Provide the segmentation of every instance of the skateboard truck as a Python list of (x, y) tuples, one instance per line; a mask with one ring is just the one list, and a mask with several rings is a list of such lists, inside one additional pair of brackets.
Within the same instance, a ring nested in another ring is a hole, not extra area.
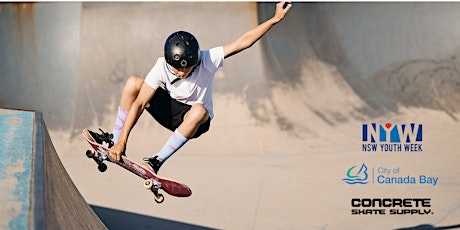
[(97, 158), (96, 155), (97, 153), (93, 150), (87, 150), (86, 152), (86, 156), (89, 158), (95, 159), (94, 160), (98, 165), (98, 169), (100, 172), (104, 172), (107, 170), (107, 166), (104, 162), (103, 164), (103, 160), (99, 154), (98, 154)]
[(155, 196), (154, 200), (158, 203), (162, 203), (164, 200), (164, 196), (157, 191), (161, 188), (161, 184), (152, 179), (148, 179), (144, 181), (144, 185), (146, 189), (152, 191), (152, 192)]

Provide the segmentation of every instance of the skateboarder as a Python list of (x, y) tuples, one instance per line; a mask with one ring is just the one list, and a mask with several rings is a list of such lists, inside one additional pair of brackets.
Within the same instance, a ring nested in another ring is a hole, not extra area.
[(213, 115), (212, 92), (214, 75), (219, 67), (223, 66), (224, 59), (240, 52), (250, 47), (275, 25), (283, 19), (291, 7), (290, 2), (281, 2), (277, 4), (274, 16), (245, 33), (229, 44), (201, 51), (197, 39), (190, 33), (183, 31), (174, 32), (166, 40), (164, 48), (164, 57), (160, 57), (147, 75), (145, 80), (137, 76), (131, 76), (125, 84), (119, 106), (117, 119), (113, 131), (113, 140), (115, 144), (110, 149), (111, 156), (116, 160), (120, 160), (125, 151), (129, 134), (145, 108), (161, 125), (174, 132), (160, 151), (154, 155), (144, 159), (156, 174), (164, 162), (190, 139), (196, 138), (208, 131)]

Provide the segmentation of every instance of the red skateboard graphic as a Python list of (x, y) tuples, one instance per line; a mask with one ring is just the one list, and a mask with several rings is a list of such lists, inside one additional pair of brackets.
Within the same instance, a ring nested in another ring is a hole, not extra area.
[(144, 184), (145, 188), (153, 192), (155, 196), (155, 201), (159, 203), (163, 202), (164, 196), (159, 193), (159, 188), (163, 190), (167, 193), (172, 196), (181, 197), (189, 197), (192, 193), (191, 189), (186, 185), (182, 183), (176, 181), (161, 177), (157, 175), (145, 166), (137, 163), (122, 155), (122, 161), (117, 161), (110, 156), (108, 147), (97, 143), (86, 128), (82, 133), (85, 138), (92, 148), (92, 150), (87, 150), (86, 153), (87, 157), (93, 158), (98, 165), (98, 169), (102, 172), (106, 171), (107, 166), (104, 161), (110, 162), (120, 166), (133, 173), (145, 180)]

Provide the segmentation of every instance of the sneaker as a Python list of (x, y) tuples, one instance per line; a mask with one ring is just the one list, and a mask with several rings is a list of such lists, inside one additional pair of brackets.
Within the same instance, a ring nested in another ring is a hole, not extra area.
[(155, 174), (157, 174), (163, 162), (162, 163), (162, 159), (157, 156), (152, 157), (148, 158), (147, 157), (143, 159), (145, 162), (151, 169)]
[(88, 131), (91, 136), (94, 140), (95, 142), (99, 144), (107, 147), (110, 148), (114, 145), (114, 142), (112, 140), (113, 136), (114, 135), (106, 132), (105, 133), (102, 129), (98, 129), (101, 131), (101, 134), (93, 132), (94, 131), (88, 130)]

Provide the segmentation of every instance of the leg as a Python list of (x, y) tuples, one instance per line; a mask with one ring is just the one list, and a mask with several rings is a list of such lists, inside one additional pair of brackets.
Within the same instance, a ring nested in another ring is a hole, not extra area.
[(140, 90), (144, 81), (143, 79), (137, 76), (132, 76), (130, 77), (129, 77), (124, 87), (120, 101), (119, 107), (123, 109), (124, 110), (129, 111), (133, 102), (134, 102), (137, 97)]
[(178, 128), (178, 130), (182, 135), (188, 139), (192, 138), (195, 134), (199, 127), (206, 122), (209, 118), (209, 114), (205, 107), (201, 104), (196, 104), (191, 107), (191, 109), (185, 114), (184, 119), (182, 123)]
[(154, 156), (158, 156), (159, 160), (161, 164), (163, 163), (185, 144), (189, 139), (193, 137), (200, 126), (206, 122), (209, 118), (208, 113), (204, 106), (200, 104), (196, 104), (191, 107), (189, 111), (185, 114), (183, 122), (179, 126), (174, 132), (168, 140), (160, 151)]
[(137, 97), (138, 94), (143, 83), (143, 79), (136, 76), (132, 76), (128, 78), (123, 90), (118, 110), (117, 119), (114, 125), (113, 132), (112, 130), (113, 136), (112, 142), (116, 143), (117, 142), (120, 134), (128, 113), (130, 109), (132, 104)]

